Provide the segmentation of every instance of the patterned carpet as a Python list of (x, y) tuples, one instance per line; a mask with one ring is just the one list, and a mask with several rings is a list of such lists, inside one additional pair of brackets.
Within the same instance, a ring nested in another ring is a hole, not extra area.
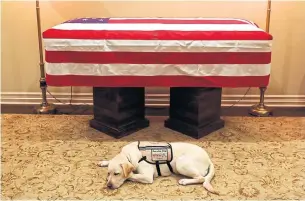
[[(158, 199), (174, 200), (203, 199), (231, 200), (244, 199), (268, 200), (273, 199), (305, 199), (305, 118), (269, 118), (229, 117), (225, 118), (226, 124), (225, 128), (200, 140), (193, 139), (163, 127), (162, 119), (153, 121), (150, 128), (145, 129), (122, 139), (116, 140), (92, 129), (87, 125), (92, 116), (46, 116), (24, 115), (2, 115), (2, 200), (9, 199), (25, 199), (29, 200), (46, 199), (57, 199), (62, 200), (81, 199), (92, 200), (101, 199), (105, 200), (116, 199), (124, 200), (131, 199), (143, 199), (147, 200)], [(208, 193), (201, 185), (179, 186), (177, 176), (156, 179), (153, 184), (141, 184), (128, 182), (117, 190), (105, 190), (106, 169), (101, 168), (96, 165), (97, 161), (111, 158), (127, 143), (136, 140), (175, 141), (187, 141), (205, 147), (214, 162), (216, 170), (216, 175), (212, 182), (214, 188), (220, 192), (219, 196)]]

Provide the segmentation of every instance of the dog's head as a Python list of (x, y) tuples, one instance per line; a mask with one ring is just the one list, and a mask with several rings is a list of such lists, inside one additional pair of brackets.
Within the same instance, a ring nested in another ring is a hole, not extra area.
[(108, 168), (107, 187), (111, 189), (116, 189), (120, 187), (131, 175), (132, 173), (135, 169), (133, 165), (128, 161), (127, 157), (121, 154), (120, 154), (116, 156), (111, 160), (109, 162)]

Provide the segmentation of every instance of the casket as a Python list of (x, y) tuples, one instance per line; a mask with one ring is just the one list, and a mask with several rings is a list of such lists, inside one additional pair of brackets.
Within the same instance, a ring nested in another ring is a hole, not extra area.
[(80, 18), (67, 21), (57, 25), (43, 32), (43, 39), (45, 47), (46, 73), (46, 78), (48, 86), (79, 86), (102, 87), (227, 87), (263, 87), (268, 85), (270, 76), (271, 50), (272, 36), (261, 29), (254, 23), (248, 20), (228, 18)]

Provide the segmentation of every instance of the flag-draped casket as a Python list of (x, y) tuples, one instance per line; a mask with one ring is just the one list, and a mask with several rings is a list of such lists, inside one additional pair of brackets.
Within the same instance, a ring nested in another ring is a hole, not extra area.
[(47, 84), (51, 86), (90, 86), (99, 87), (115, 86), (119, 87), (126, 86), (140, 86), (144, 87), (159, 86), (230, 87), (260, 87), (267, 86), (269, 82), (271, 57), (271, 48), (272, 36), (261, 29), (255, 23), (242, 19), (220, 18), (81, 18), (67, 21), (50, 28), (43, 33), (45, 52)]

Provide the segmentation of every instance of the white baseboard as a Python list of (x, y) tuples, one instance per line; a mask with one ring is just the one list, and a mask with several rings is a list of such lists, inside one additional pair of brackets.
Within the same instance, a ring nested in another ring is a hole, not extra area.
[[(20, 105), (31, 104), (40, 104), (42, 99), (41, 98), (41, 93), (37, 92), (1, 92), (1, 104), (16, 104)], [(305, 107), (305, 95), (265, 95), (265, 104), (271, 107)], [(239, 101), (244, 95), (222, 95), (222, 106), (230, 106), (234, 104), (237, 106), (250, 106), (259, 102), (259, 95), (247, 95), (240, 101)], [(163, 93), (154, 94), (156, 93), (147, 93), (146, 96), (146, 106), (157, 107), (169, 107), (169, 94), (167, 93), (161, 94)], [(87, 104), (92, 105), (92, 93), (72, 93), (72, 104), (79, 105), (83, 104)], [(65, 103), (69, 103), (70, 99), (70, 93), (52, 93), (52, 95), (62, 102)], [(56, 104), (62, 104), (55, 100), (51, 95), (47, 94), (48, 102)]]

